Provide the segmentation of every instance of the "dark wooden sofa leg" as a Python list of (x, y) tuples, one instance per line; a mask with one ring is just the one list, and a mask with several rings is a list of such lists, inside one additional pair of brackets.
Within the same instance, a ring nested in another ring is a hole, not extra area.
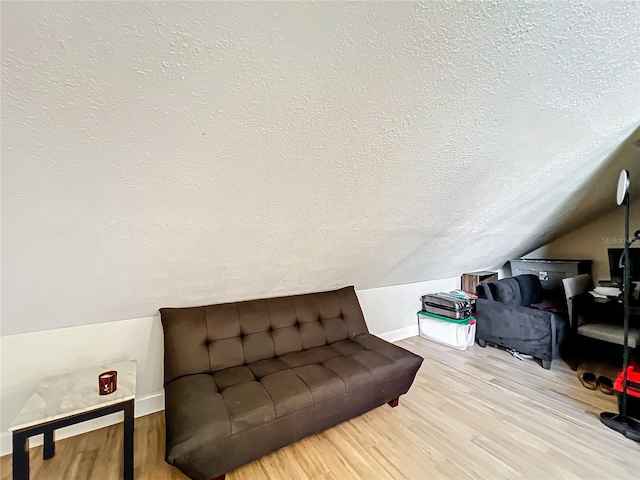
[(477, 339), (477, 341), (478, 345), (482, 348), (485, 348), (486, 346), (486, 341), (481, 339)]
[(546, 360), (542, 359), (542, 367), (545, 369), (549, 370), (551, 367), (551, 360)]
[(221, 474), (223, 475), (220, 475), (211, 479), (212, 480), (225, 480), (226, 474)]
[(387, 403), (393, 408), (397, 407), (399, 403), (399, 397), (397, 397)]

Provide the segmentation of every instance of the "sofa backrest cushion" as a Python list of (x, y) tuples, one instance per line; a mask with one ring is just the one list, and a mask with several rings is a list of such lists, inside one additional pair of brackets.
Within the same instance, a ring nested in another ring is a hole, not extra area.
[(508, 277), (492, 283), (478, 285), (477, 290), (479, 297), (494, 300), (503, 303), (514, 303), (523, 306), (530, 306), (542, 302), (544, 299), (542, 286), (538, 277), (530, 274), (526, 274), (513, 277)]
[(521, 300), (521, 306), (528, 306), (542, 302), (544, 300), (543, 289), (542, 285), (538, 276), (530, 274), (525, 274), (512, 277), (520, 284)]
[(165, 355), (165, 384), (182, 376), (199, 373), (212, 373), (223, 369), (277, 357), (284, 354), (340, 341), (368, 332), (360, 306), (353, 286), (334, 291), (188, 308), (162, 308), (160, 312), (164, 333)]
[(491, 289), (495, 291), (494, 296), (496, 301), (503, 303), (514, 303), (520, 305), (522, 300), (519, 283), (512, 276), (498, 281), (494, 283)]
[(494, 283), (481, 283), (476, 286), (476, 293), (478, 296), (478, 298), (491, 300), (495, 300), (495, 288)]

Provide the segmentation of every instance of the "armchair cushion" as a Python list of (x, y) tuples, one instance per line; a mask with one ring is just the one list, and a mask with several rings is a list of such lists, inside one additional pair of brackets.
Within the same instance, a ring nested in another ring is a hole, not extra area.
[(547, 311), (551, 312), (556, 313), (562, 316), (567, 316), (567, 309), (566, 302), (555, 300), (544, 299), (540, 302), (531, 304), (530, 307), (535, 309)]
[(544, 291), (539, 278), (535, 275), (529, 274), (521, 275), (513, 277), (518, 283), (520, 287), (521, 296), (521, 300), (520, 304), (523, 306), (528, 306), (540, 303), (544, 301)]
[(513, 278), (505, 278), (493, 284), (495, 291), (495, 300), (502, 303), (509, 304), (514, 304), (521, 305), (522, 301), (522, 296), (520, 290), (520, 284)]
[(539, 303), (543, 301), (543, 289), (538, 276), (527, 274), (514, 277), (506, 278), (490, 284), (488, 288), (493, 292), (494, 299), (503, 303), (515, 303), (522, 306), (528, 306)]

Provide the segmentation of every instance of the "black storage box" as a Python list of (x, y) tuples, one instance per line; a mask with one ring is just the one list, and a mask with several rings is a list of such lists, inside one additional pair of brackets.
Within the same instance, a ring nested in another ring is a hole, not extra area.
[(526, 274), (531, 274), (535, 275), (539, 278), (544, 290), (559, 298), (563, 298), (564, 294), (562, 279), (568, 278), (582, 274), (591, 274), (592, 260), (556, 259), (518, 259), (510, 261), (511, 274), (514, 276)]

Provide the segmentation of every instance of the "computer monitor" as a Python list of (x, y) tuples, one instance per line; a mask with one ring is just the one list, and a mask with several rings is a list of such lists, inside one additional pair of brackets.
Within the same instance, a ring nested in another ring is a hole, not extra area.
[[(620, 266), (621, 258), (624, 252), (624, 248), (608, 248), (611, 281), (622, 285), (623, 281), (624, 270)], [(640, 248), (629, 248), (630, 278), (631, 281), (640, 281)]]

